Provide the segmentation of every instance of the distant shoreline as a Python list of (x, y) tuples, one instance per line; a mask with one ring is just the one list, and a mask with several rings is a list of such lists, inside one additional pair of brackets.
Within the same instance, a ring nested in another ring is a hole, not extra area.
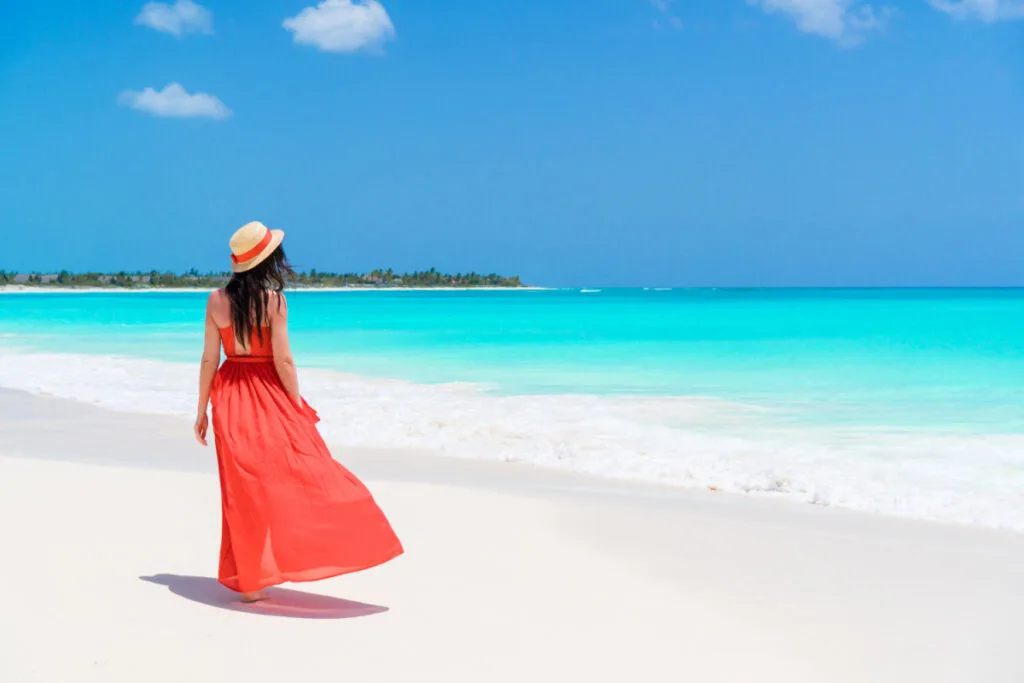
[[(42, 286), (8, 285), (0, 285), (0, 294), (62, 294), (79, 293), (83, 294), (102, 293), (208, 293), (220, 288), (196, 287), (83, 287), (46, 285)], [(508, 287), (492, 286), (467, 287), (449, 286), (427, 287), (373, 286), (331, 287), (293, 287), (286, 287), (286, 292), (366, 292), (371, 291), (380, 292), (411, 291), (543, 291), (550, 288), (531, 286)]]
[[(67, 290), (163, 290), (206, 291), (225, 286), (234, 276), (229, 272), (215, 272), (201, 273), (194, 268), (184, 273), (148, 271), (105, 273), (92, 271), (75, 273), (64, 270), (52, 273), (0, 271), (0, 287), (41, 288), (55, 288)], [(285, 282), (292, 288), (326, 289), (373, 288), (430, 289), (522, 288), (523, 284), (519, 276), (505, 276), (494, 273), (484, 274), (474, 272), (444, 273), (434, 268), (424, 271), (397, 273), (391, 268), (361, 273), (343, 273), (312, 270), (289, 272)]]

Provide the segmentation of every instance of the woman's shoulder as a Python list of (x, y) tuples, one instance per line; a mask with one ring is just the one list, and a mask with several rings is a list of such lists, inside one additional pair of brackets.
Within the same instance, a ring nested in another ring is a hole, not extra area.
[(207, 299), (208, 305), (222, 305), (230, 301), (225, 288), (222, 288), (211, 291)]
[(267, 309), (271, 318), (277, 315), (287, 314), (287, 299), (283, 291), (273, 290), (268, 290)]
[(220, 318), (226, 317), (229, 313), (230, 307), (230, 299), (224, 289), (219, 289), (211, 292), (208, 297), (207, 302), (207, 308), (215, 317)]

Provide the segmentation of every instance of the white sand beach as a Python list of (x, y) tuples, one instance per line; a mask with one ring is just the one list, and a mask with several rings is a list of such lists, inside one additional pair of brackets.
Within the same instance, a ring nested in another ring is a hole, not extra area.
[(3, 651), (0, 680), (7, 683), (337, 680), (385, 682), (627, 681), (1012, 683), (1024, 680), (1024, 654), (1017, 644), (1024, 627), (1024, 543), (1014, 534), (885, 518), (815, 506), (612, 482), (506, 464), (449, 460), (416, 453), (335, 450), (335, 455), (368, 483), (406, 546), (406, 554), (381, 568), (324, 582), (274, 589), (271, 602), (243, 607), (215, 582), (220, 523), (215, 453), (193, 443), (187, 420), (133, 415), (27, 394), (0, 391), (0, 512), (3, 522)]

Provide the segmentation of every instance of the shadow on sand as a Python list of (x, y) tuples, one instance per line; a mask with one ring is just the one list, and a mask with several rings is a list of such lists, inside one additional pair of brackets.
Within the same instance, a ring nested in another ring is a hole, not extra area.
[(191, 601), (226, 610), (271, 616), (310, 619), (342, 619), (366, 616), (388, 611), (387, 607), (276, 587), (267, 589), (269, 600), (256, 603), (245, 604), (240, 602), (237, 594), (224, 587), (214, 578), (160, 574), (159, 575), (139, 577), (143, 581), (167, 587), (174, 594)]

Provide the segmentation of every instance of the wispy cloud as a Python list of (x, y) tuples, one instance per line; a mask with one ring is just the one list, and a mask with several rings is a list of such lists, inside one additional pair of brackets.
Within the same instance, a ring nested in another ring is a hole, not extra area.
[(158, 92), (149, 86), (141, 91), (123, 91), (118, 98), (119, 104), (159, 117), (226, 119), (233, 113), (219, 98), (207, 93), (189, 94), (179, 83), (171, 83)]
[(675, 0), (650, 0), (651, 5), (662, 15), (662, 19), (655, 21), (655, 26), (660, 28), (663, 24), (675, 29), (681, 29), (683, 25), (682, 20), (672, 12), (672, 5)]
[(213, 32), (213, 16), (210, 10), (190, 0), (178, 0), (173, 4), (157, 2), (150, 2), (143, 6), (134, 23), (179, 37), (187, 33), (204, 33), (209, 34)]
[(284, 20), (283, 27), (292, 33), (295, 43), (311, 45), (323, 51), (349, 53), (358, 51), (379, 49), (386, 41), (395, 37), (395, 29), (384, 7), (376, 0), (325, 0), (314, 7), (306, 7), (295, 16)]
[(757, 6), (769, 13), (783, 14), (793, 20), (800, 31), (825, 37), (844, 45), (854, 45), (862, 41), (866, 34), (883, 28), (894, 13), (890, 7), (877, 8), (860, 0), (747, 0), (750, 4)]
[(1024, 0), (929, 0), (930, 4), (937, 9), (961, 20), (975, 19), (990, 23), (999, 21), (1024, 19)]

